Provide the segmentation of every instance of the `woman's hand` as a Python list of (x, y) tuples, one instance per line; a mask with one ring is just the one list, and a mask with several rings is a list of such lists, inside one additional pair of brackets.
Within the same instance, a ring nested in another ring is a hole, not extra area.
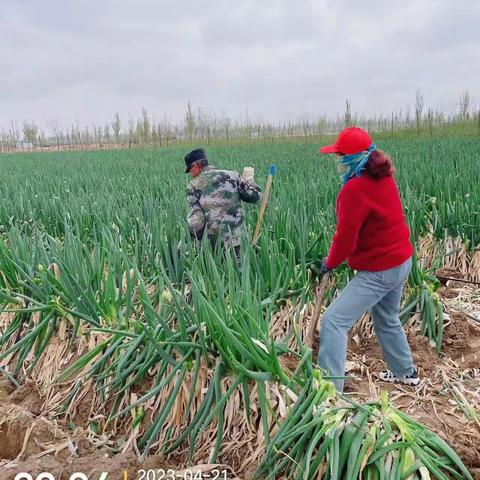
[(320, 270), (321, 274), (325, 275), (326, 274), (332, 270), (333, 269), (328, 268), (326, 260), (327, 260), (326, 256), (322, 261)]
[(307, 265), (307, 268), (312, 272), (314, 276), (319, 277), (320, 277), (334, 269), (332, 269), (328, 268), (326, 264), (326, 258), (320, 259), (314, 262)]

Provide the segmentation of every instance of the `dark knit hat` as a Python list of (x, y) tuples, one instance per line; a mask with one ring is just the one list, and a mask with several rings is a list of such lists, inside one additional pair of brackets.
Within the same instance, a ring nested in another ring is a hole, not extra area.
[(205, 149), (200, 148), (199, 149), (195, 149), (188, 153), (184, 158), (186, 166), (186, 170), (185, 173), (189, 173), (191, 167), (193, 163), (203, 160), (208, 160), (207, 156), (204, 150)]

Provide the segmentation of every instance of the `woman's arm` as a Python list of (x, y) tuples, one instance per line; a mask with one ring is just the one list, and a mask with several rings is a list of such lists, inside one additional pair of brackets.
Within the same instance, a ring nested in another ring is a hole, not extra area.
[(365, 200), (360, 193), (355, 187), (352, 180), (345, 185), (338, 196), (337, 205), (337, 224), (331, 247), (326, 262), (327, 269), (335, 269), (353, 253), (357, 246), (359, 232), (368, 214), (368, 209)]

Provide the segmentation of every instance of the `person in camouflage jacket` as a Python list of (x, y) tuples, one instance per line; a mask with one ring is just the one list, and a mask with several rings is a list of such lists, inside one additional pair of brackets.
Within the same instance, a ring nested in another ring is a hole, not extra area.
[(240, 244), (241, 231), (245, 217), (245, 213), (240, 202), (257, 203), (261, 198), (261, 190), (252, 180), (243, 178), (239, 173), (233, 171), (221, 170), (209, 165), (207, 157), (203, 149), (195, 149), (185, 156), (185, 161), (187, 168), (185, 173), (190, 173), (193, 178), (187, 188), (187, 199), (190, 209), (188, 216), (188, 225), (192, 238), (201, 239), (206, 234), (213, 245), (219, 238), (223, 246), (228, 246), (238, 248)]

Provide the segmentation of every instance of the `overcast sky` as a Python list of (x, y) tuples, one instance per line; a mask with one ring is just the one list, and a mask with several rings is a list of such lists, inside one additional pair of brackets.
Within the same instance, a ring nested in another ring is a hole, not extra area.
[(12, 118), (19, 122), (30, 118), (46, 128), (54, 120), (60, 125), (104, 123), (118, 110), (122, 118), (139, 115), (143, 106), (159, 120), (164, 114), (175, 120), (182, 118), (188, 101), (195, 107), (239, 117), (248, 110), (250, 117), (276, 121), (326, 113), (331, 116), (343, 111), (345, 98), (351, 98), (353, 110), (367, 114), (385, 113), (413, 102), (416, 88), (423, 89), (426, 104), (436, 108), (454, 109), (460, 92), (466, 88), (480, 107), (480, 0), (240, 0), (0, 0), (0, 127), (6, 127)]

